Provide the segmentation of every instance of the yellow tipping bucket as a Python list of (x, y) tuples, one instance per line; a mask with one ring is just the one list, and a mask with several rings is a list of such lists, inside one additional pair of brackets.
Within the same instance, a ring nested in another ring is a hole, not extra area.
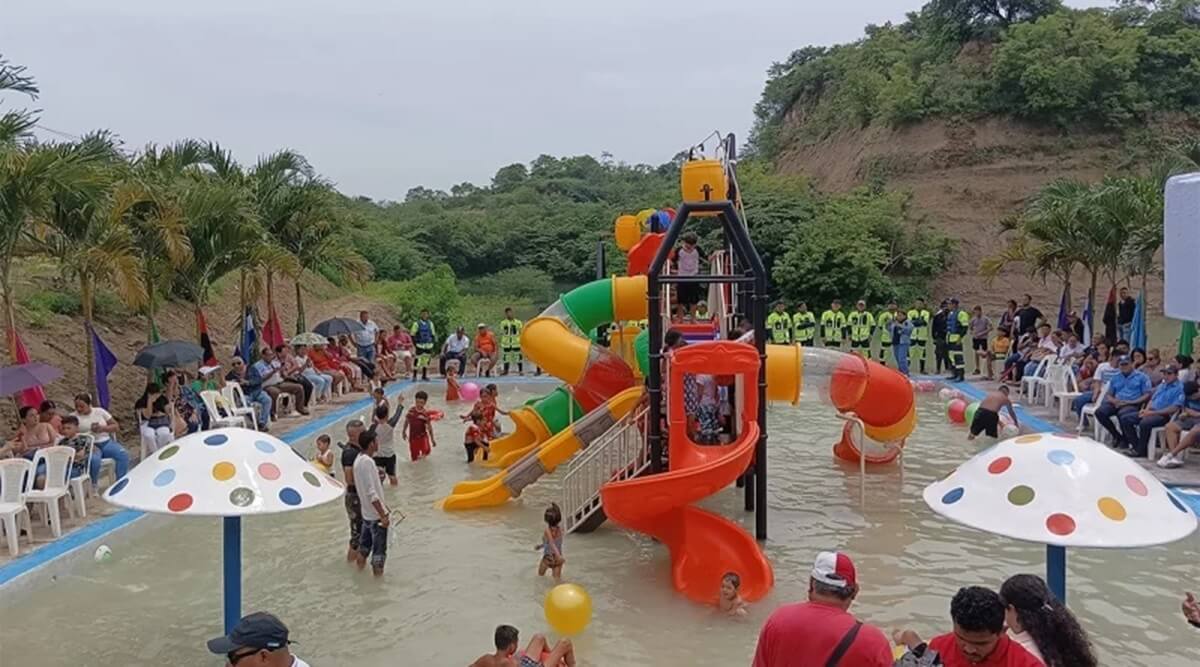
[[(680, 178), (682, 198), (684, 202), (709, 201), (725, 200), (728, 196), (728, 182), (724, 168), (721, 161), (712, 159), (685, 162), (682, 166)], [(714, 215), (710, 213), (698, 215)]]
[(615, 222), (615, 238), (616, 244), (620, 250), (627, 252), (636, 245), (641, 238), (643, 225), (634, 215), (620, 215)]

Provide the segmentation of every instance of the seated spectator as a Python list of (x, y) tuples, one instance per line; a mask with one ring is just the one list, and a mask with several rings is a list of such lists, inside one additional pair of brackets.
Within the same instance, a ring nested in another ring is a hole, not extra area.
[(1126, 455), (1141, 457), (1147, 456), (1149, 439), (1154, 428), (1165, 426), (1184, 403), (1185, 396), (1182, 384), (1177, 378), (1178, 372), (1175, 367), (1168, 365), (1162, 369), (1163, 380), (1153, 391), (1148, 405), (1140, 410), (1136, 422), (1130, 422), (1131, 426), (1126, 432), (1126, 437), (1134, 436), (1134, 444), (1133, 451), (1125, 450)]
[(496, 339), (485, 323), (478, 323), (477, 332), (474, 342), (474, 351), (472, 355), (472, 363), (476, 368), (476, 375), (480, 377), (491, 377), (491, 368), (494, 368), (498, 360), (498, 347)]
[(1083, 358), (1085, 349), (1079, 339), (1073, 332), (1067, 335), (1067, 342), (1058, 349), (1057, 356), (1060, 361), (1074, 364), (1078, 364)]
[[(909, 652), (899, 664), (942, 665), (946, 667), (966, 667), (971, 664), (1000, 667), (1043, 667), (1043, 663), (1005, 633), (1006, 607), (1000, 596), (996, 592), (983, 587), (973, 586), (960, 589), (952, 599), (950, 611), (953, 623), (953, 631), (933, 638), (926, 644), (911, 629), (900, 634), (896, 638), (908, 647)], [(910, 656), (916, 657), (918, 661), (911, 661)]]
[(1200, 437), (1200, 416), (1200, 383), (1192, 380), (1183, 383), (1184, 402), (1176, 419), (1167, 423), (1165, 433), (1167, 452), (1156, 462), (1160, 468), (1178, 468), (1184, 464), (1183, 455)]
[(102, 460), (99, 450), (93, 449), (90, 460), (86, 461), (88, 447), (90, 443), (89, 439), (79, 433), (79, 419), (71, 414), (62, 418), (62, 440), (58, 443), (62, 446), (72, 447), (75, 451), (70, 474), (71, 478), (80, 477), (86, 471), (94, 486), (98, 484)]
[(363, 382), (364, 374), (362, 369), (343, 353), (342, 348), (337, 339), (331, 337), (327, 339), (327, 344), (324, 348), (325, 355), (331, 360), (336, 363), (349, 382), (352, 391), (365, 391)]
[(226, 377), (227, 381), (237, 382), (246, 401), (257, 406), (255, 413), (258, 430), (265, 432), (269, 430), (269, 423), (273, 408), (273, 400), (263, 387), (263, 381), (257, 369), (252, 366), (248, 367), (240, 357), (234, 357), (231, 363), (231, 370)]
[[(1126, 450), (1135, 450), (1137, 446), (1136, 426), (1140, 418), (1139, 414), (1141, 407), (1151, 396), (1151, 387), (1148, 377), (1133, 368), (1132, 360), (1128, 355), (1119, 358), (1118, 372), (1110, 381), (1110, 390), (1103, 403), (1096, 409), (1095, 417), (1104, 428), (1112, 435), (1117, 446)], [(1120, 424), (1120, 429), (1112, 423), (1112, 417), (1116, 417)]]
[(1000, 380), (1013, 384), (1020, 384), (1026, 363), (1028, 362), (1036, 348), (1036, 341), (1034, 337), (1024, 333), (1018, 340), (1014, 350), (1010, 353), (1005, 362)]
[(389, 345), (397, 358), (397, 365), (403, 364), (405, 376), (412, 374), (415, 355), (415, 346), (410, 333), (403, 327), (396, 324), (393, 328), (392, 334), (388, 339)]
[(135, 417), (137, 418), (143, 453), (149, 454), (170, 443), (175, 437), (173, 422), (173, 405), (157, 383), (151, 382), (146, 385), (143, 393), (134, 404)]
[(117, 441), (115, 435), (119, 430), (119, 424), (105, 408), (93, 407), (91, 395), (84, 393), (76, 394), (74, 401), (75, 409), (73, 415), (77, 418), (81, 432), (93, 434), (94, 440), (94, 448), (100, 451), (102, 458), (114, 460), (115, 466), (115, 474), (118, 480), (125, 476), (129, 467), (129, 456), (123, 445)]
[(1048, 588), (1044, 580), (1037, 576), (1028, 574), (1018, 574), (1007, 579), (1001, 587), (1000, 596), (1006, 607), (1005, 614), (1007, 627), (1012, 634), (1012, 638), (1048, 667), (1094, 667), (1098, 664), (1087, 635), (1072, 612), (1059, 601)]
[(338, 339), (339, 350), (342, 358), (358, 366), (363, 376), (369, 380), (374, 380), (376, 373), (376, 368), (373, 362), (359, 355), (357, 346), (351, 344), (350, 339), (345, 335), (341, 335)]
[(1021, 373), (1021, 377), (1034, 375), (1042, 360), (1048, 357), (1052, 358), (1056, 356), (1061, 345), (1056, 332), (1052, 331), (1049, 325), (1043, 324), (1039, 329), (1040, 336), (1037, 345), (1031, 350)]
[(332, 397), (333, 379), (331, 375), (317, 370), (308, 354), (308, 347), (304, 345), (294, 345), (293, 350), (293, 357), (300, 370), (300, 374), (314, 386), (315, 402), (329, 401)]
[(1142, 366), (1146, 363), (1147, 359), (1145, 351), (1143, 348), (1133, 348), (1130, 354), (1134, 368), (1140, 370)]
[(1074, 334), (1079, 341), (1083, 341), (1084, 337), (1085, 327), (1083, 322), (1079, 317), (1077, 311), (1070, 311), (1067, 318), (1068, 324), (1066, 332), (1070, 334)]
[(165, 388), (164, 392), (168, 399), (172, 402), (174, 409), (173, 433), (177, 437), (200, 430), (200, 413), (202, 406), (198, 396), (192, 391), (185, 378), (182, 371), (175, 369), (168, 369), (164, 375)]
[(315, 402), (313, 396), (315, 388), (314, 384), (303, 374), (304, 366), (295, 356), (291, 347), (286, 345), (282, 345), (275, 348), (275, 355), (280, 367), (280, 373), (285, 380), (300, 385), (303, 389), (306, 405), (311, 405)]
[(1157, 386), (1163, 379), (1161, 353), (1158, 348), (1152, 348), (1147, 351), (1145, 364), (1138, 369), (1149, 377), (1152, 386)]
[(314, 368), (318, 373), (331, 378), (331, 391), (335, 392), (339, 390), (345, 391), (349, 389), (349, 379), (343, 370), (340, 363), (329, 355), (324, 344), (318, 344), (308, 350), (307, 354)]
[[(849, 557), (842, 553), (825, 552), (818, 554), (810, 576), (807, 602), (785, 605), (775, 610), (761, 629), (752, 667), (785, 667), (795, 665), (819, 665), (838, 664), (859, 667), (890, 667), (893, 663), (892, 648), (884, 634), (876, 627), (860, 623), (848, 611), (859, 591), (855, 568)], [(1001, 609), (1001, 627), (1003, 623), (1003, 613)]]
[(47, 423), (57, 432), (61, 433), (61, 417), (58, 412), (56, 404), (50, 400), (43, 400), (38, 409), (40, 421)]
[(1192, 357), (1184, 354), (1177, 354), (1174, 360), (1175, 364), (1179, 369), (1179, 377), (1181, 381), (1186, 382), (1196, 379), (1193, 375), (1191, 368), (1193, 363)]
[(454, 334), (449, 335), (445, 341), (441, 351), (440, 366), (439, 371), (444, 377), (446, 370), (446, 363), (451, 360), (458, 360), (460, 369), (464, 371), (467, 367), (467, 353), (470, 347), (470, 338), (466, 336), (464, 327), (458, 326)]
[(41, 422), (38, 409), (32, 406), (22, 406), (18, 412), (21, 424), (18, 429), (13, 449), (14, 454), (32, 460), (36, 450), (52, 446), (56, 444), (60, 437), (59, 433), (47, 422)]
[(1085, 355), (1094, 355), (1098, 350), (1100, 345), (1107, 347), (1106, 341), (1103, 334), (1094, 334), (1089, 344), (1085, 349)]
[(278, 419), (277, 409), (280, 394), (289, 394), (292, 398), (292, 405), (301, 415), (308, 415), (304, 389), (302, 385), (286, 380), (283, 375), (281, 363), (276, 356), (275, 350), (270, 347), (263, 347), (260, 353), (260, 359), (252, 366), (261, 380), (262, 390), (271, 398), (271, 419)]

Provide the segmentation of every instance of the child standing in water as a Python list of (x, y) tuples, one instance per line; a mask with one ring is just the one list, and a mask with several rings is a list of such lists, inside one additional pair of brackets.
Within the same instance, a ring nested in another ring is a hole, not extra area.
[(565, 562), (562, 550), (564, 532), (561, 526), (561, 511), (557, 503), (553, 503), (545, 510), (544, 519), (547, 525), (544, 531), (542, 543), (534, 548), (542, 550), (542, 557), (539, 562), (538, 571), (539, 577), (544, 575), (548, 569), (552, 571), (552, 575), (556, 583), (561, 582), (562, 569)]
[(464, 446), (466, 450), (468, 464), (473, 462), (477, 451), (482, 450), (482, 458), (486, 461), (490, 452), (489, 443), (481, 427), (482, 415), (478, 412), (473, 411), (470, 415), (471, 424), (469, 424), (464, 437)]
[(325, 434), (321, 434), (316, 441), (317, 452), (312, 460), (313, 465), (329, 476), (334, 476), (333, 469), (334, 456), (331, 447), (331, 439), (329, 435)]
[(460, 400), (460, 387), (458, 379), (458, 360), (452, 360), (447, 363), (446, 376), (446, 392), (445, 399), (447, 402)]
[(428, 395), (424, 390), (416, 392), (414, 396), (414, 404), (405, 417), (402, 436), (409, 443), (411, 460), (415, 462), (431, 454), (431, 447), (435, 447), (436, 443), (431, 426), (432, 419), (426, 408)]
[(371, 430), (375, 433), (378, 444), (378, 450), (374, 457), (377, 467), (387, 476), (392, 487), (398, 486), (398, 479), (396, 475), (396, 467), (397, 457), (393, 448), (394, 434), (394, 429), (403, 414), (403, 406), (400, 405), (394, 415), (389, 418), (388, 407), (384, 405), (378, 405), (375, 410)]
[(744, 616), (747, 612), (745, 602), (740, 596), (740, 576), (733, 572), (726, 572), (722, 578), (719, 599), (719, 610), (732, 616)]

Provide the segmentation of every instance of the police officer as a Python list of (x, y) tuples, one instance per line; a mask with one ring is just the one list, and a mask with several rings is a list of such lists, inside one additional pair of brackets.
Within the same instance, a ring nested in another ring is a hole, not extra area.
[(814, 314), (809, 311), (805, 302), (800, 302), (798, 306), (798, 311), (792, 316), (793, 332), (793, 341), (808, 347), (812, 346), (815, 342), (816, 330), (816, 319)]
[(436, 342), (436, 333), (434, 325), (431, 320), (427, 309), (421, 309), (420, 318), (410, 327), (410, 333), (414, 341), (414, 346), (416, 350), (416, 362), (413, 367), (412, 380), (416, 380), (417, 372), (419, 367), (423, 381), (428, 379), (428, 373), (427, 368), (432, 358)]
[(516, 364), (519, 375), (523, 376), (523, 361), (520, 346), (520, 335), (523, 328), (523, 322), (515, 318), (511, 306), (504, 309), (504, 318), (500, 324), (500, 342), (502, 358), (502, 375), (508, 375), (512, 364)]
[(868, 360), (871, 358), (871, 340), (875, 325), (875, 318), (866, 308), (866, 301), (860, 300), (855, 303), (855, 310), (846, 316), (846, 322), (850, 332), (850, 343), (852, 352)]
[(914, 328), (911, 335), (910, 362), (919, 362), (919, 371), (922, 375), (925, 371), (925, 355), (930, 333), (931, 315), (926, 306), (924, 298), (917, 298), (913, 308), (907, 311), (907, 317)]
[(946, 318), (946, 346), (949, 362), (949, 367), (952, 373), (948, 378), (959, 382), (964, 381), (965, 361), (962, 340), (969, 328), (970, 317), (968, 313), (959, 307), (959, 302), (957, 298), (951, 298), (949, 311)]
[(774, 311), (770, 313), (766, 319), (766, 326), (771, 338), (771, 342), (775, 344), (789, 344), (791, 340), (792, 321), (790, 316), (786, 313), (786, 305), (782, 302), (777, 302), (774, 307)]
[(820, 319), (822, 337), (824, 346), (827, 347), (840, 349), (847, 327), (846, 316), (841, 310), (841, 301), (836, 299), (831, 302), (830, 309), (823, 312)]
[(890, 325), (895, 319), (899, 307), (895, 301), (890, 301), (887, 306), (887, 310), (881, 311), (874, 321), (879, 331), (880, 347), (879, 362), (886, 366), (891, 350), (893, 342), (893, 337)]

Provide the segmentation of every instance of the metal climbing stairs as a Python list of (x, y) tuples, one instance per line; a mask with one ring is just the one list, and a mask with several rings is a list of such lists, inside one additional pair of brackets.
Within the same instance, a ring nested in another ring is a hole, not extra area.
[(628, 415), (616, 423), (571, 462), (563, 480), (561, 506), (564, 511), (566, 532), (591, 532), (606, 520), (601, 503), (600, 488), (611, 481), (619, 481), (639, 476), (649, 467), (650, 463), (645, 435), (639, 424), (644, 424), (647, 409), (643, 408)]

